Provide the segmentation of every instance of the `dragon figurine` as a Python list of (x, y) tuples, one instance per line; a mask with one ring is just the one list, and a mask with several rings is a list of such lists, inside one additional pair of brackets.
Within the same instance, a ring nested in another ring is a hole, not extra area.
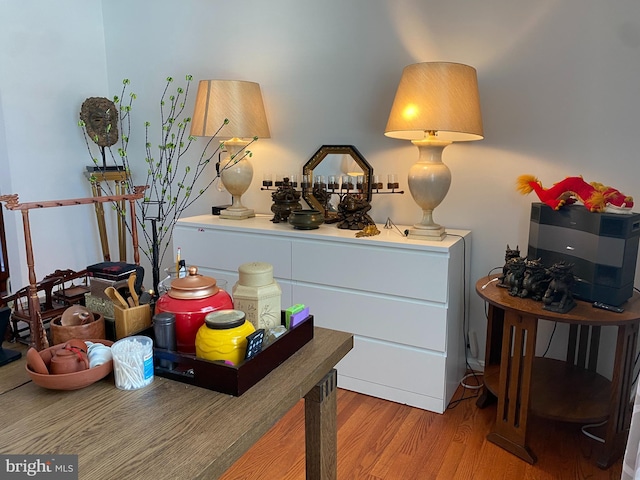
[(526, 174), (517, 178), (517, 190), (525, 196), (535, 190), (540, 200), (555, 210), (559, 210), (562, 206), (572, 204), (578, 201), (582, 202), (587, 209), (592, 212), (623, 213), (631, 213), (634, 203), (632, 197), (625, 195), (616, 189), (596, 182), (587, 183), (581, 176), (568, 177), (549, 188), (544, 188), (539, 180), (534, 175)]
[(574, 276), (572, 270), (574, 264), (567, 264), (562, 261), (553, 265), (549, 268), (550, 282), (542, 299), (543, 305), (543, 309), (560, 313), (566, 313), (577, 305), (572, 295), (571, 288), (574, 282)]

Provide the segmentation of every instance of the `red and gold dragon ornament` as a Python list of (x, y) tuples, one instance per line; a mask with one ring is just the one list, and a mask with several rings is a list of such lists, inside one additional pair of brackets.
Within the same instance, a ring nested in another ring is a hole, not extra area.
[(539, 180), (534, 175), (527, 174), (517, 177), (517, 189), (521, 194), (526, 195), (535, 191), (541, 201), (555, 210), (559, 210), (562, 206), (580, 202), (591, 212), (626, 213), (631, 213), (634, 203), (632, 197), (625, 195), (616, 189), (596, 182), (587, 183), (581, 176), (568, 177), (549, 188), (544, 188)]

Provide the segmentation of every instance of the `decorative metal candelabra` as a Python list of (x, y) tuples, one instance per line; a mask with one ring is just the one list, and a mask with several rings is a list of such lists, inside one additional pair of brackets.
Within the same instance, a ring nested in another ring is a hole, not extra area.
[[(303, 175), (299, 191), (298, 187), (297, 176), (295, 174), (275, 181), (276, 190), (272, 190), (274, 184), (269, 174), (264, 177), (262, 190), (272, 191), (273, 204), (271, 209), (274, 214), (271, 222), (278, 223), (287, 221), (289, 215), (292, 211), (303, 209), (299, 201), (302, 195), (306, 199), (309, 192), (322, 207), (324, 212), (325, 223), (337, 223), (337, 228), (359, 230), (368, 225), (375, 224), (367, 213), (372, 207), (367, 199), (369, 186), (371, 194), (405, 194), (399, 187), (396, 175), (389, 175), (387, 190), (383, 190), (383, 185), (378, 176), (373, 176), (370, 186), (364, 176), (343, 175), (341, 179), (336, 175), (329, 175), (327, 183), (324, 176), (320, 175), (313, 177), (313, 183), (310, 175)], [(333, 196), (337, 196), (339, 200), (336, 208), (332, 203)]]

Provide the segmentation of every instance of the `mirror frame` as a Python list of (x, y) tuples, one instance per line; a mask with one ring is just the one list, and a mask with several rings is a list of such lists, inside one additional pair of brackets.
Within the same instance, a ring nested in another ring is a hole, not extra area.
[[(334, 154), (347, 154), (351, 156), (359, 167), (363, 170), (364, 175), (363, 190), (363, 194), (365, 199), (370, 202), (372, 198), (372, 187), (373, 169), (355, 146), (349, 145), (322, 145), (316, 152), (307, 163), (303, 166), (303, 175), (310, 175), (311, 185), (313, 185), (313, 172), (326, 156)], [(310, 207), (320, 211), (327, 218), (324, 206), (313, 194), (313, 188), (309, 188), (303, 190), (303, 197)]]

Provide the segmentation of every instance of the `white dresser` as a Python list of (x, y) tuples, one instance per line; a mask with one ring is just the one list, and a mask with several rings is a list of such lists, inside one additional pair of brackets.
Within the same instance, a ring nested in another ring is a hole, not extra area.
[(354, 231), (341, 230), (332, 225), (323, 225), (317, 230), (296, 230), (287, 224), (273, 224), (269, 215), (245, 220), (226, 220), (209, 214), (178, 220), (173, 236), (174, 249), (179, 248), (188, 265), (197, 265), (201, 273), (228, 281), (227, 289), (229, 293), (238, 278), (237, 268), (243, 263), (254, 261), (268, 262), (274, 266), (274, 276), (282, 288), (282, 308), (298, 303), (309, 306), (317, 326), (352, 332), (354, 336), (354, 348), (338, 365), (338, 385), (343, 388), (440, 413), (445, 410), (465, 371), (463, 328), (463, 320), (468, 302), (468, 278), (471, 237), (470, 231), (451, 230), (445, 240), (438, 242), (405, 239), (396, 229), (384, 229), (379, 225), (381, 235), (357, 238)]

